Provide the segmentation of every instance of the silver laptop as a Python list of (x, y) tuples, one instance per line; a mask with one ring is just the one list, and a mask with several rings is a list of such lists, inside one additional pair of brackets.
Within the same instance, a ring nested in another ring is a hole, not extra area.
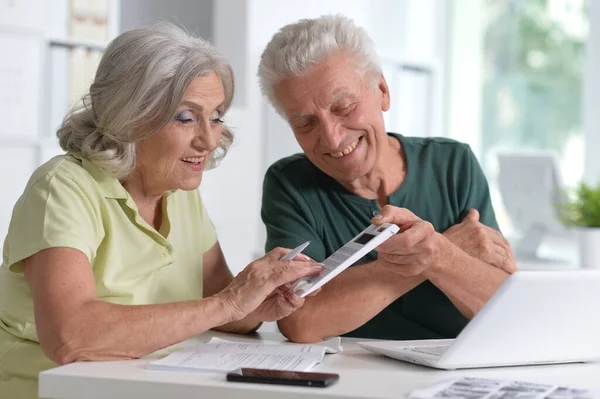
[(400, 360), (441, 369), (450, 369), (600, 361), (600, 271), (577, 270), (573, 271), (520, 271), (511, 275), (455, 339), (404, 341), (379, 341), (357, 342), (362, 348)]

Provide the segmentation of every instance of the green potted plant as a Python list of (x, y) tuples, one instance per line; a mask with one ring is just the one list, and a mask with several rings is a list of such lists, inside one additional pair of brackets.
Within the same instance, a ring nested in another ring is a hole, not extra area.
[(580, 265), (587, 268), (600, 268), (600, 182), (595, 188), (582, 181), (575, 189), (569, 192), (565, 193), (564, 197), (558, 206), (558, 215), (563, 224), (567, 226), (576, 228), (578, 237)]

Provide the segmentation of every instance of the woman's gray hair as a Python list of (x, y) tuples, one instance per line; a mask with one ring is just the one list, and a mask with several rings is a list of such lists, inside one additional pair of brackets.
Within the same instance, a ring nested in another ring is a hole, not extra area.
[(280, 115), (286, 119), (286, 115), (275, 97), (274, 88), (280, 81), (287, 77), (301, 76), (312, 66), (317, 65), (333, 54), (344, 51), (350, 54), (358, 72), (365, 75), (373, 85), (377, 84), (382, 72), (380, 60), (375, 50), (374, 44), (364, 29), (355, 25), (351, 19), (341, 15), (328, 15), (313, 19), (303, 19), (295, 23), (284, 26), (273, 37), (262, 54), (258, 70), (259, 83), (262, 92)]
[[(81, 153), (104, 172), (123, 181), (136, 166), (136, 142), (157, 132), (171, 120), (186, 90), (195, 78), (214, 72), (218, 74), (223, 84), (225, 95), (224, 110), (229, 109), (234, 91), (234, 81), (232, 69), (227, 60), (219, 54), (213, 46), (205, 40), (191, 35), (171, 23), (162, 23), (150, 27), (129, 31), (120, 35), (109, 44), (101, 60), (89, 91), (65, 118), (57, 132), (60, 145), (65, 151)], [(213, 153), (210, 165), (215, 166), (224, 156), (233, 140), (232, 132), (227, 126), (223, 126), (219, 148)], [(140, 138), (139, 130), (144, 133)]]

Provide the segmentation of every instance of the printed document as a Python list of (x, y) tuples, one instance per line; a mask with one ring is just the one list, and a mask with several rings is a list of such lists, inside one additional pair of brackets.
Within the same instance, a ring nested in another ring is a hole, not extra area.
[(160, 360), (150, 362), (147, 366), (148, 369), (157, 370), (192, 371), (226, 372), (241, 368), (254, 368), (296, 371), (306, 371), (321, 362), (326, 353), (338, 353), (341, 349), (340, 338), (336, 337), (318, 344), (308, 345), (301, 344), (270, 342), (236, 342), (213, 338), (207, 343), (193, 344), (173, 353)]
[(589, 390), (546, 384), (541, 384), (521, 381), (488, 379), (481, 378), (461, 377), (439, 384), (411, 392), (409, 398), (422, 399), (438, 398), (471, 399), (591, 399), (599, 397), (592, 394)]

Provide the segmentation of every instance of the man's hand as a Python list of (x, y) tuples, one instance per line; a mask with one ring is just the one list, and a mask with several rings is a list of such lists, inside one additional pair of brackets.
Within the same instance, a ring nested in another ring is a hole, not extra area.
[(381, 213), (372, 219), (372, 223), (379, 225), (385, 223), (397, 224), (400, 228), (399, 233), (388, 239), (376, 249), (379, 259), (394, 267), (395, 272), (407, 277), (422, 275), (433, 265), (439, 264), (445, 248), (451, 247), (451, 244), (443, 245), (445, 240), (440, 234), (436, 233), (432, 224), (419, 218), (407, 209), (387, 205), (382, 208)]
[(514, 255), (509, 243), (500, 232), (479, 222), (479, 212), (472, 208), (462, 222), (451, 227), (443, 233), (448, 240), (468, 254), (486, 263), (503, 270), (508, 273), (512, 273), (517, 271)]

